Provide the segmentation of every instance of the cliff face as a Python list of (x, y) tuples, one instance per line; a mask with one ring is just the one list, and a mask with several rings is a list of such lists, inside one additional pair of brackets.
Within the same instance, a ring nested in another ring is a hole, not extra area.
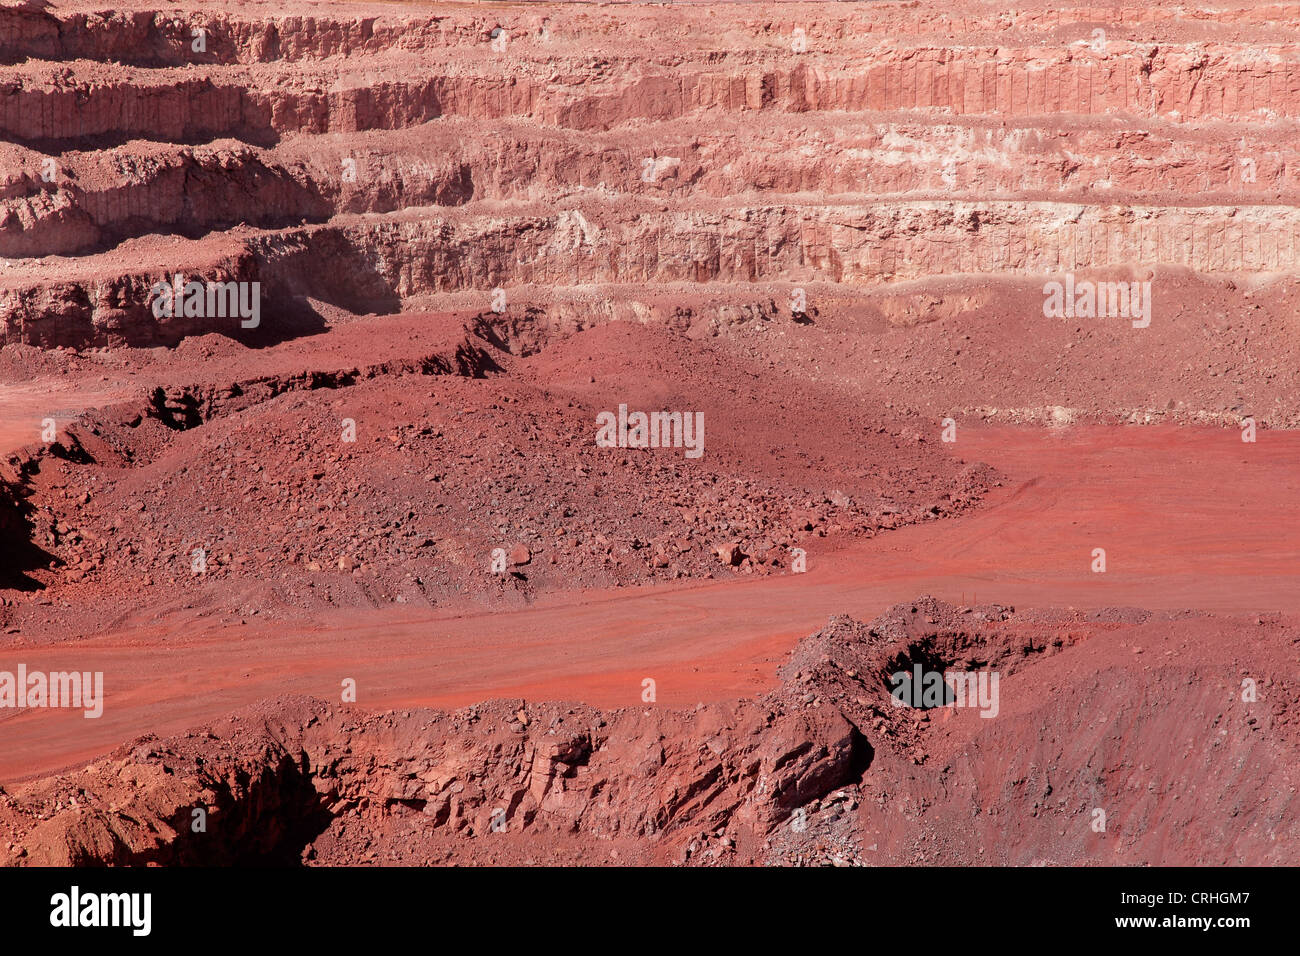
[[(829, 283), (851, 287), (944, 274), (996, 272), (1030, 276), (1085, 269), (1127, 269), (1154, 262), (1207, 273), (1286, 272), (1300, 259), (1300, 213), (1265, 206), (1168, 210), (1148, 207), (1092, 207), (1052, 203), (927, 203), (751, 208), (631, 213), (626, 203), (591, 204), (554, 214), (488, 217), (431, 210), (381, 219), (337, 219), (326, 225), (257, 233), (244, 238), (167, 243), (175, 264), (116, 274), (18, 281), (0, 294), (9, 339), (47, 346), (119, 342), (139, 345), (175, 343), (181, 336), (215, 330), (237, 335), (237, 321), (154, 316), (149, 289), (177, 273), (206, 282), (262, 281), (263, 309), (274, 324), (299, 295), (311, 294), (354, 311), (384, 312), (439, 293), (477, 293), (469, 305), (487, 311), (494, 287), (530, 285), (558, 288), (588, 284), (640, 286), (718, 283), (732, 287), (764, 282)], [(160, 256), (156, 241), (141, 241), (137, 261)]]
[(772, 283), (830, 283), (848, 299), (888, 281), (958, 275), (1120, 268), (1136, 278), (1169, 265), (1208, 274), (1291, 271), (1296, 267), (1297, 113), (1300, 108), (1300, 7), (1284, 5), (1178, 17), (1150, 8), (935, 12), (904, 4), (785, 4), (730, 5), (722, 14), (699, 6), (427, 12), (342, 6), (300, 17), (255, 4), (240, 9), (6, 10), (0, 19), (0, 251), (0, 310), (5, 340), (43, 345), (168, 344), (216, 323), (161, 321), (146, 308), (152, 283), (180, 272), (199, 279), (261, 281), (270, 326), (309, 296), (368, 311), (432, 305), (457, 292), (481, 309), (495, 287), (541, 308), (583, 286), (607, 287), (599, 308), (617, 315), (663, 284), (705, 285), (733, 307), (751, 308)]
[[(359, 718), (316, 701), (295, 701), (238, 715), (220, 732), (138, 741), (72, 779), (43, 781), (33, 792), (78, 790), (92, 803), (65, 807), (29, 830), (25, 803), (5, 799), (0, 818), (25, 830), (22, 853), (13, 862), (55, 866), (296, 862), (311, 857), (311, 844), (331, 825), (343, 835), (358, 828), (378, 837), (404, 817), (414, 818), (426, 836), (444, 833), (463, 841), (511, 832), (558, 841), (578, 832), (601, 841), (617, 837), (679, 845), (686, 833), (730, 827), (765, 834), (797, 808), (857, 779), (871, 758), (863, 736), (834, 708), (771, 707), (749, 701), (678, 712), (615, 712), (518, 700), (492, 702), (451, 714), (422, 711)], [(194, 832), (195, 810), (211, 816), (210, 829)]]

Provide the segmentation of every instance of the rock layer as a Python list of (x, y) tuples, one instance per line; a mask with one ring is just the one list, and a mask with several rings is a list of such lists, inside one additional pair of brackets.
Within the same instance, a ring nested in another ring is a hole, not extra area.
[(1148, 7), (999, 10), (974, 5), (962, 16), (901, 4), (756, 4), (711, 11), (691, 6), (528, 7), (492, 12), (336, 5), (298, 17), (263, 7), (88, 11), (75, 5), (4, 12), (0, 43), (0, 135), (6, 139), (0, 195), (0, 308), (5, 340), (43, 345), (170, 344), (195, 331), (245, 334), (219, 324), (161, 322), (148, 309), (152, 284), (169, 276), (263, 282), (268, 326), (285, 334), (306, 295), (364, 312), (438, 306), (455, 294), (485, 310), (495, 287), (509, 290), (509, 308), (546, 305), (584, 288), (611, 314), (644, 307), (652, 290), (677, 284), (705, 288), (734, 307), (752, 308), (773, 283), (826, 283), (848, 299), (901, 279), (1005, 273), (1027, 276), (1113, 268), (1141, 280), (1168, 266), (1211, 275), (1290, 272), (1299, 264), (1295, 122), (1300, 96), (1300, 9), (1283, 4), (1178, 18)]

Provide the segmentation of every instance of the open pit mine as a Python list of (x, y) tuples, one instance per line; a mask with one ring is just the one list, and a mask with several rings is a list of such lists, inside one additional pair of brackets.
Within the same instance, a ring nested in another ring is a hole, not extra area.
[(0, 52), (0, 864), (15, 866), (365, 865), (802, 866), (1259, 866), (1300, 862), (1300, 4), (881, 2), (609, 3), (1, 0)]

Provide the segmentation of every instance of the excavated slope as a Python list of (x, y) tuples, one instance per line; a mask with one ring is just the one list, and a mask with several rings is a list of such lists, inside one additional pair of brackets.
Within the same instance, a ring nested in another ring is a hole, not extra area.
[(262, 282), (264, 335), (284, 336), (309, 296), (361, 313), (434, 306), (486, 310), (495, 287), (505, 289), (511, 310), (531, 304), (642, 318), (657, 287), (752, 304), (779, 287), (775, 308), (788, 312), (791, 287), (816, 284), (823, 299), (852, 298), (895, 280), (987, 273), (1030, 277), (1073, 270), (1116, 270), (1135, 280), (1168, 265), (1208, 274), (1293, 272), (1300, 258), (1295, 122), (1300, 108), (1300, 5), (1281, 4), (1206, 12), (1143, 7), (1006, 10), (975, 3), (954, 14), (911, 4), (757, 4), (663, 7), (524, 4), (491, 8), (302, 4), (289, 11), (258, 3), (174, 9), (137, 5), (110, 11), (78, 4), (0, 10), (0, 257), (0, 308), (5, 340), (42, 344), (174, 343), (181, 335), (210, 330), (241, 334), (228, 320), (157, 319), (148, 308), (150, 286), (171, 275)]
[[(843, 617), (798, 644), (783, 669), (781, 687), (764, 697), (674, 710), (653, 705), (607, 712), (580, 705), (498, 700), (448, 713), (418, 710), (367, 715), (303, 698), (259, 705), (200, 731), (168, 739), (145, 737), (82, 770), (0, 791), (0, 836), (8, 833), (9, 864), (282, 863), (578, 862), (919, 864), (924, 863), (1295, 864), (1297, 847), (1295, 683), (1284, 646), (1299, 641), (1294, 623), (1152, 615), (1127, 608), (1093, 614), (1025, 612), (995, 605), (960, 608), (923, 597), (864, 625)], [(890, 675), (916, 667), (999, 674), (996, 720), (974, 709), (898, 707), (890, 695)], [(1144, 667), (1116, 667), (1116, 651), (1152, 658)], [(1254, 676), (1259, 696), (1245, 702), (1240, 673)], [(1219, 642), (1225, 628), (1238, 636), (1231, 649)]]

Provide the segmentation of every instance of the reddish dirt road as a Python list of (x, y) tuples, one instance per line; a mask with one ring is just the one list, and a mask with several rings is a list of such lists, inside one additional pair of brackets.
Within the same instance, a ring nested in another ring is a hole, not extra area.
[[(145, 612), (121, 632), (71, 644), (5, 650), (0, 668), (103, 670), (107, 697), (103, 717), (94, 721), (60, 710), (23, 710), (1, 719), (0, 780), (11, 781), (74, 765), (142, 733), (177, 733), (248, 702), (300, 692), (336, 701), (344, 678), (357, 680), (359, 705), (366, 709), (422, 705), (458, 706), (496, 696), (581, 700), (599, 706), (636, 706), (646, 677), (656, 680), (658, 704), (678, 706), (753, 694), (774, 684), (776, 662), (797, 640), (840, 612), (868, 620), (890, 605), (927, 592), (955, 602), (988, 601), (1039, 606), (1185, 608), (1247, 613), (1300, 610), (1294, 576), (1300, 561), (1289, 533), (1300, 517), (1294, 461), (1300, 453), (1300, 433), (1264, 431), (1252, 445), (1230, 430), (1083, 427), (1059, 431), (964, 428), (954, 448), (967, 460), (985, 460), (1011, 477), (983, 509), (963, 518), (910, 527), (845, 549), (810, 553), (808, 573), (680, 588), (652, 587), (547, 597), (523, 612), (424, 615), (342, 612), (312, 630), (250, 625), (223, 627), (175, 614), (157, 620)], [(1092, 550), (1106, 549), (1107, 572), (1092, 573)]]
[(124, 385), (107, 386), (97, 389), (84, 382), (69, 383), (65, 388), (46, 379), (40, 381), (0, 385), (0, 452), (7, 452), (40, 442), (46, 419), (53, 418), (57, 430), (88, 409), (122, 400), (129, 394), (129, 389)]

